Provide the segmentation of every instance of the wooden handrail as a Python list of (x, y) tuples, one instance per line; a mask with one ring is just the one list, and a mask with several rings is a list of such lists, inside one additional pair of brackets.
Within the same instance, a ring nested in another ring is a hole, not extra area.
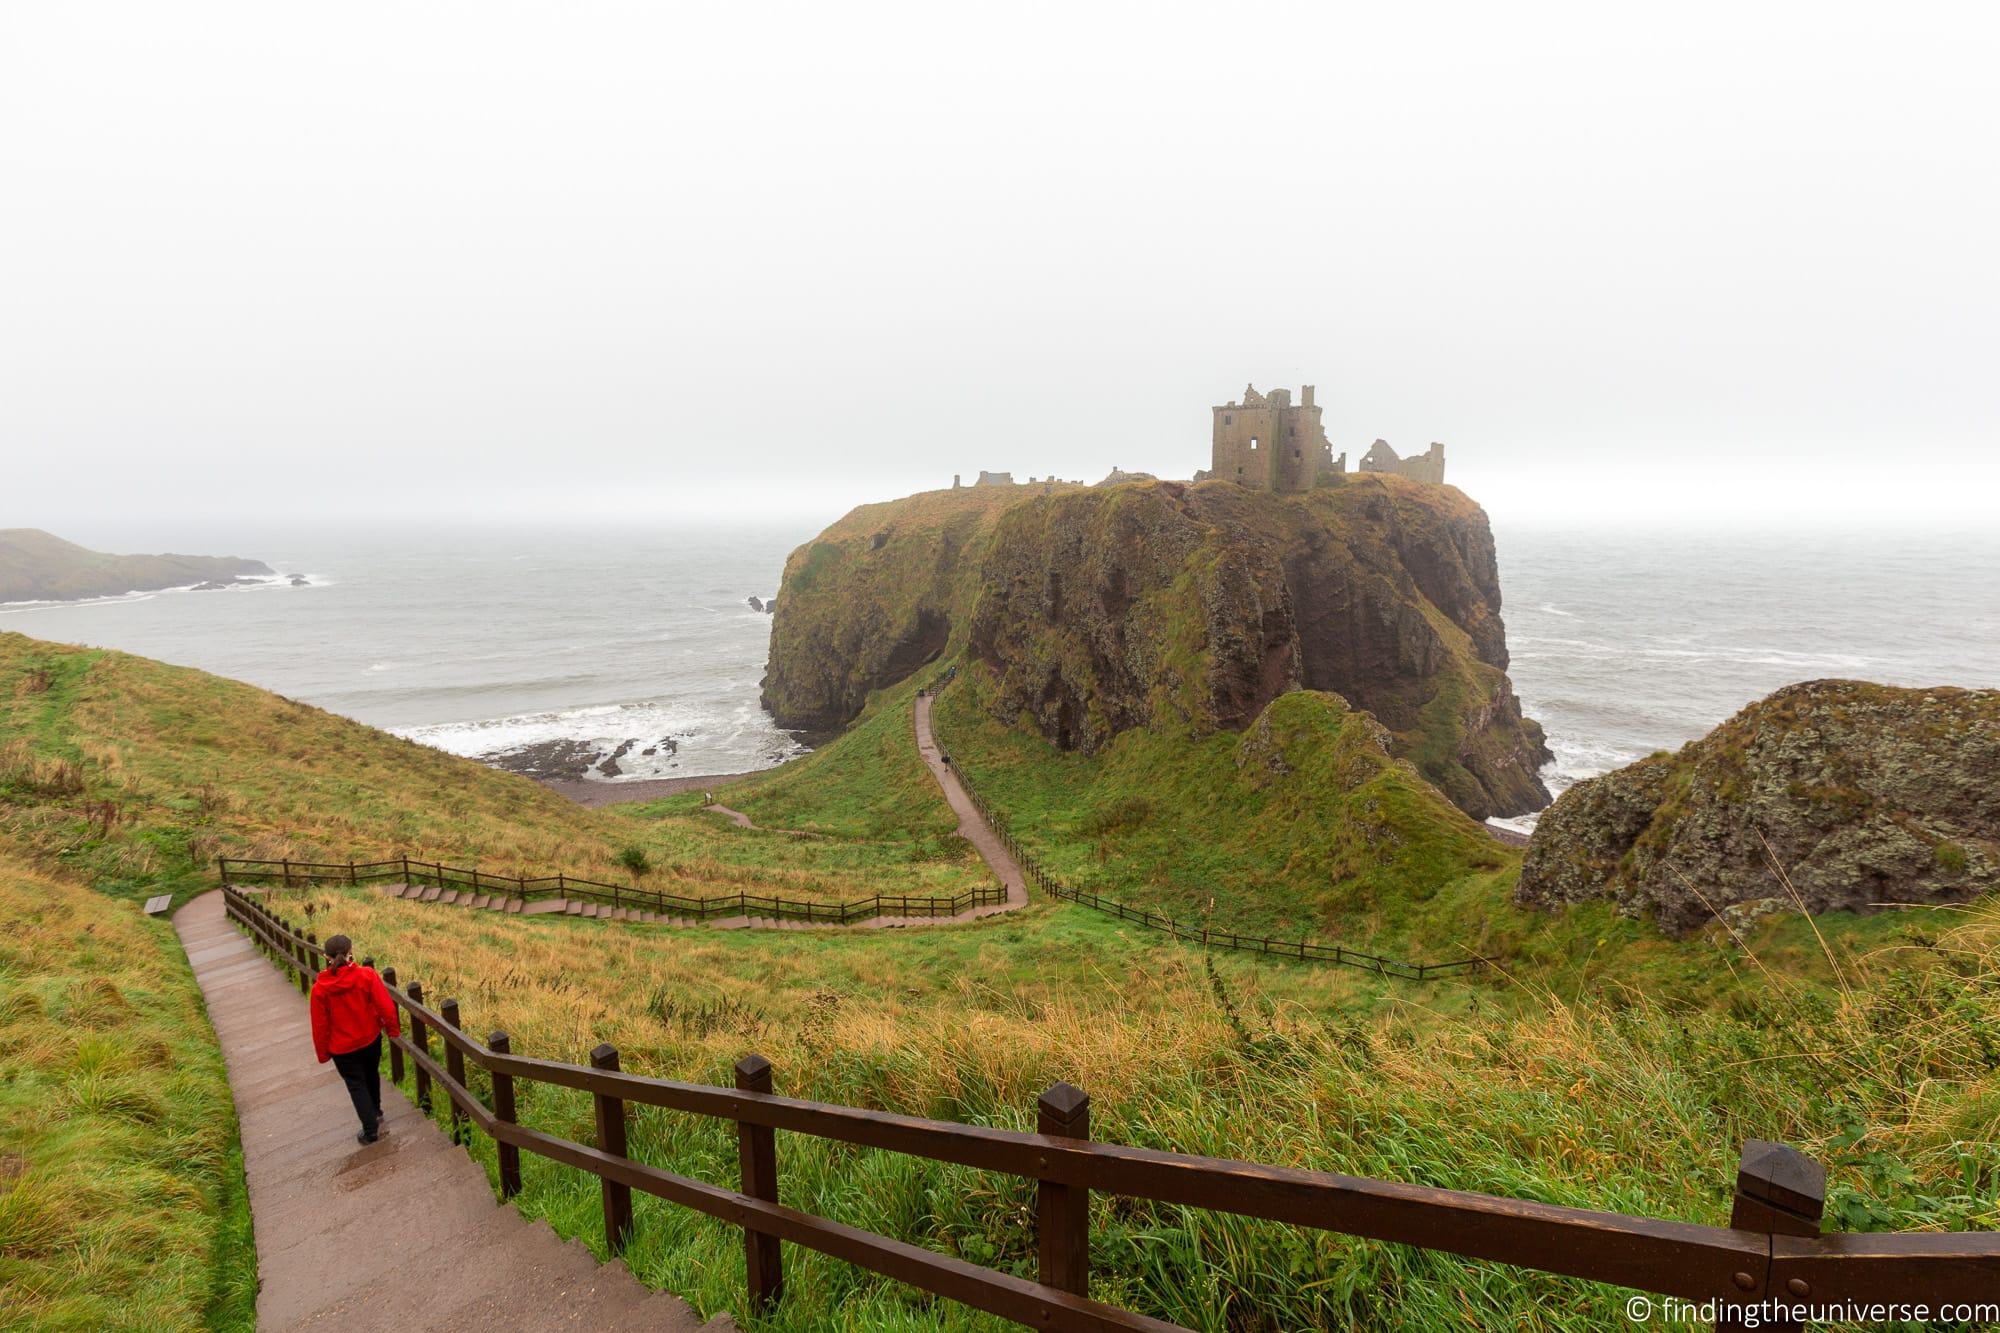
[[(631, 1225), (629, 1206), (615, 1207), (618, 1191), (641, 1190), (744, 1228), (746, 1236), (805, 1245), (956, 1301), (1037, 1327), (1059, 1329), (1167, 1329), (1175, 1326), (1087, 1299), (1088, 1211), (1074, 1208), (1075, 1196), (1092, 1190), (1397, 1242), (1699, 1301), (1735, 1306), (1773, 1299), (1980, 1300), (2000, 1290), (2000, 1233), (1797, 1236), (1766, 1227), (1718, 1227), (1093, 1141), (1078, 1114), (1080, 1093), (1060, 1084), (1043, 1098), (1041, 1133), (1011, 1131), (783, 1097), (763, 1090), (769, 1066), (745, 1061), (750, 1086), (725, 1088), (514, 1055), (499, 1041), (482, 1044), (444, 1012), (430, 1009), (415, 983), (394, 999), (411, 1020), (410, 1034), (390, 1039), (392, 1052), (408, 1058), (422, 1086), (444, 1091), (450, 1116), (513, 1150), (525, 1150), (587, 1172), (606, 1184), (607, 1237)], [(514, 1122), (514, 1087), (520, 1080), (570, 1088), (619, 1106), (636, 1103), (910, 1155), (1033, 1179), (1067, 1220), (1054, 1274), (1045, 1248), (1044, 1283), (1030, 1282), (776, 1204), (775, 1156), (750, 1169), (739, 1192), (696, 1181), (630, 1159), (614, 1132), (615, 1151), (575, 1143)], [(324, 951), (250, 898), (226, 886), (227, 913), (261, 942), (278, 965), (308, 977)], [(1739, 1218), (1750, 1214), (1745, 1182), (1769, 1160), (1806, 1161), (1778, 1145), (1752, 1145), (1739, 1180)], [(755, 1304), (782, 1291), (776, 1249), (764, 1250), (766, 1272), (758, 1276), (758, 1248), (747, 1243)], [(467, 1087), (463, 1070), (469, 1061), (507, 1089), (506, 1106), (489, 1109)], [(1824, 1176), (1815, 1187), (1790, 1182), (1790, 1207), (1810, 1210), (1806, 1225), (1816, 1230)], [(428, 1047), (432, 1032), (443, 1042), (442, 1061)], [(503, 1169), (503, 1198), (519, 1182)], [(616, 1064), (602, 1046), (592, 1064)]]

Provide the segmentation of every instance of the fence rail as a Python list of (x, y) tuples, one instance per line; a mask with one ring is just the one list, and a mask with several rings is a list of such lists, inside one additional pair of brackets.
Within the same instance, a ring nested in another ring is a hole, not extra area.
[(336, 863), (218, 858), (218, 873), (223, 886), (278, 883), (288, 888), (324, 884), (357, 885), (381, 881), (429, 884), (442, 888), (503, 895), (528, 903), (555, 898), (581, 899), (694, 920), (740, 916), (798, 920), (818, 924), (843, 925), (885, 916), (955, 917), (975, 908), (1006, 902), (1005, 886), (980, 886), (952, 897), (875, 894), (871, 897), (833, 904), (742, 893), (698, 898), (568, 876), (519, 877), (403, 857), (394, 860)]
[[(783, 1297), (782, 1241), (805, 1246), (961, 1303), (1037, 1328), (1063, 1330), (1170, 1330), (1179, 1326), (1090, 1299), (1089, 1194), (1096, 1191), (1389, 1241), (1718, 1305), (1718, 1328), (1794, 1329), (1770, 1303), (1991, 1302), (2000, 1291), (2000, 1233), (1819, 1234), (1825, 1174), (1813, 1161), (1782, 1145), (1751, 1140), (1742, 1151), (1732, 1226), (1725, 1228), (1092, 1141), (1088, 1095), (1061, 1082), (1037, 1099), (1037, 1133), (1002, 1130), (777, 1096), (770, 1064), (755, 1055), (738, 1062), (734, 1089), (623, 1073), (614, 1047), (599, 1045), (586, 1066), (515, 1055), (504, 1031), (480, 1041), (468, 1035), (456, 1000), (429, 1008), (417, 980), (398, 991), (393, 967), (382, 974), (410, 1024), (406, 1036), (389, 1039), (392, 1079), (412, 1071), (419, 1103), (428, 1113), (433, 1087), (444, 1095), (455, 1132), (478, 1131), (496, 1141), (502, 1199), (519, 1192), (522, 1150), (594, 1175), (600, 1182), (607, 1246), (620, 1252), (633, 1236), (632, 1189), (648, 1193), (743, 1228), (750, 1308), (762, 1312)], [(1030, 1281), (781, 1205), (774, 1141), (777, 1130), (1013, 1175), (1037, 1186), (1038, 1280)], [(736, 1189), (694, 1180), (636, 1160), (627, 1150), (627, 1106), (633, 1103), (734, 1122), (740, 1141), (741, 1178)], [(226, 885), (226, 911), (306, 992), (324, 955), (315, 938)], [(576, 1089), (595, 1099), (595, 1144), (582, 1144), (519, 1123), (517, 1090), (522, 1082)], [(469, 1088), (468, 1065), (490, 1075), (491, 1106)]]
[[(1008, 817), (988, 802), (941, 737), (939, 742), (968, 797), (1020, 865), (1025, 876), (1047, 897), (1078, 904), (1207, 947), (1242, 951), (1301, 961), (1332, 963), (1413, 981), (1428, 981), (1483, 970), (1492, 960), (1477, 956), (1439, 962), (1408, 962), (1336, 944), (1323, 944), (1304, 939), (1283, 940), (1193, 925), (1064, 884), (1013, 835)], [(958, 675), (955, 664), (928, 688), (933, 697)], [(938, 719), (934, 709), (931, 722), (935, 733)]]

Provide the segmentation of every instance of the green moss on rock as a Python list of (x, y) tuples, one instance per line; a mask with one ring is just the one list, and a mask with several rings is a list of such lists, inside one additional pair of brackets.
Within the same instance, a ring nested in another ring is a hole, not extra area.
[(1837, 910), (1867, 911), (1890, 904), (1963, 902), (2000, 883), (2000, 690), (1902, 689), (1862, 682), (1828, 680), (1794, 684), (1753, 705), (1672, 756), (1660, 755), (1575, 786), (1540, 819), (1517, 886), (1518, 901), (1543, 907), (1604, 897), (1631, 915), (1651, 914), (1669, 933), (1687, 933), (1718, 917), (1733, 921), (1740, 906), (1775, 898), (1815, 913)]

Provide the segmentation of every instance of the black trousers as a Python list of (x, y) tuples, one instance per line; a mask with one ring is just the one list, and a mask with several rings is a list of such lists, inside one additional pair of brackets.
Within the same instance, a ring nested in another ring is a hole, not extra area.
[(369, 1045), (350, 1052), (333, 1054), (332, 1060), (344, 1082), (364, 1132), (372, 1136), (377, 1132), (381, 1119), (380, 1077), (381, 1038), (379, 1034)]

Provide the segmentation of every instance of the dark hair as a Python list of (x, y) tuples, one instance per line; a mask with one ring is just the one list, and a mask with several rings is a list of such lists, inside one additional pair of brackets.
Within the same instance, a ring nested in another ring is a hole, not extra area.
[(322, 947), (329, 959), (349, 957), (352, 951), (352, 944), (350, 938), (344, 935), (337, 934), (328, 938)]

